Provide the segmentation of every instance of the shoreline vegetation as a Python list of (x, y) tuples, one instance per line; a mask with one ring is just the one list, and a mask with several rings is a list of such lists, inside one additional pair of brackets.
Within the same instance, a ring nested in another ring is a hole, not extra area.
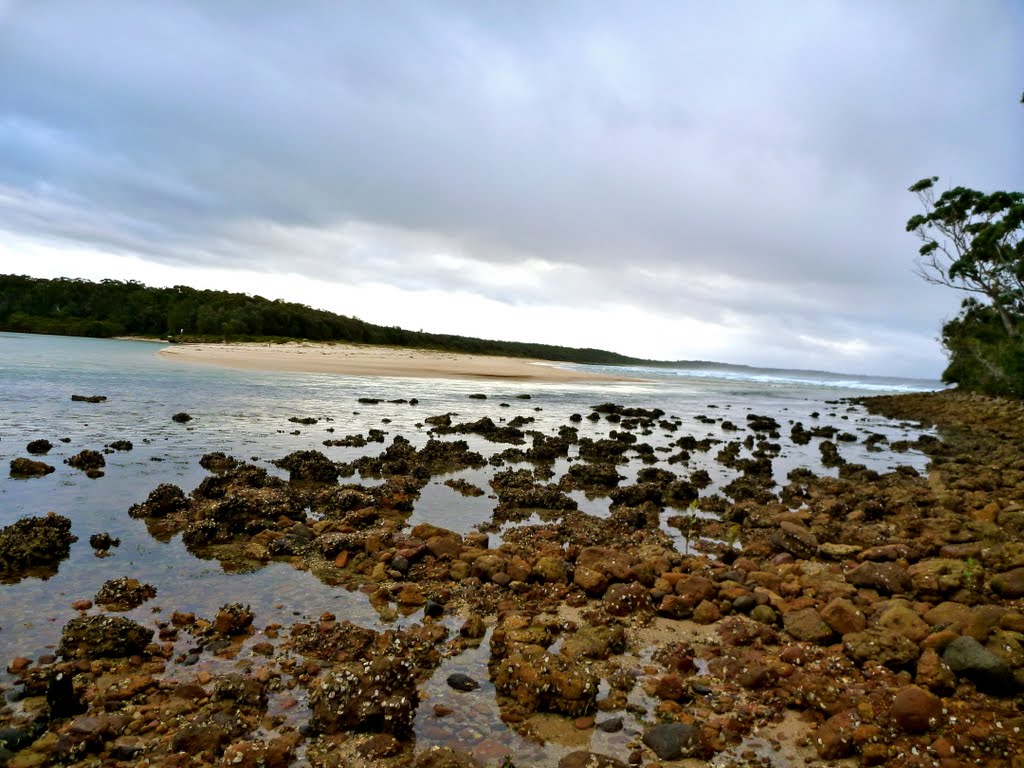
[(552, 362), (492, 355), (481, 355), (420, 349), (337, 343), (288, 342), (284, 343), (254, 343), (172, 344), (166, 346), (158, 353), (181, 361), (247, 370), (323, 373), (357, 376), (398, 376), (416, 378), (498, 379), (558, 383), (594, 381), (634, 381), (638, 379), (580, 371), (559, 367)]
[(655, 362), (598, 349), (478, 338), (407, 330), (396, 326), (383, 326), (297, 303), (223, 291), (199, 290), (184, 286), (157, 288), (133, 281), (104, 280), (100, 282), (66, 278), (48, 279), (14, 275), (0, 275), (0, 331), (106, 338), (127, 336), (168, 340), (177, 343), (251, 342), (255, 343), (336, 342), (576, 363), (604, 365), (635, 365)]

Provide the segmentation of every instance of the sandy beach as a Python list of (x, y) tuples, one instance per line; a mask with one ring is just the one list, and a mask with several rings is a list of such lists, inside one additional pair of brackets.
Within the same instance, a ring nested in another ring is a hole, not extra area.
[(238, 343), (216, 344), (170, 344), (159, 352), (183, 361), (250, 370), (306, 372), (361, 376), (392, 376), (471, 379), (498, 379), (561, 383), (592, 380), (599, 381), (629, 380), (625, 377), (606, 376), (557, 367), (554, 363), (528, 359), (361, 345), (290, 342), (282, 344)]

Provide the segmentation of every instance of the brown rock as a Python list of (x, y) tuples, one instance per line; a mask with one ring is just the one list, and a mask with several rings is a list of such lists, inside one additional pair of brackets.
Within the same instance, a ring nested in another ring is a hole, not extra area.
[(957, 602), (946, 601), (940, 603), (925, 613), (923, 617), (924, 621), (932, 627), (940, 627), (948, 628), (958, 631), (970, 621), (971, 611), (969, 607)]
[(693, 619), (696, 623), (704, 625), (712, 624), (718, 621), (721, 617), (721, 612), (717, 604), (709, 600), (703, 600), (694, 610), (693, 615)]
[(607, 577), (599, 571), (586, 567), (577, 566), (574, 573), (574, 583), (589, 594), (597, 596), (601, 595), (607, 588), (609, 583)]
[(823, 620), (839, 635), (862, 631), (866, 628), (867, 621), (863, 613), (849, 600), (842, 598), (835, 598), (826, 605), (821, 614)]
[(871, 561), (866, 561), (846, 574), (847, 581), (857, 587), (873, 589), (884, 594), (898, 594), (904, 592), (909, 585), (907, 571), (897, 563), (889, 562), (878, 563)]
[(904, 605), (898, 605), (885, 610), (878, 619), (877, 626), (903, 636), (916, 643), (920, 643), (930, 632), (929, 626), (916, 611)]
[(622, 617), (642, 611), (648, 611), (652, 609), (651, 598), (646, 588), (638, 582), (632, 582), (627, 584), (619, 583), (613, 584), (608, 587), (603, 598), (603, 604), (606, 610), (610, 615)]
[(898, 727), (909, 733), (922, 733), (938, 727), (943, 721), (941, 700), (930, 692), (915, 685), (911, 685), (901, 689), (894, 698), (891, 712), (892, 716)]
[(874, 628), (861, 632), (851, 633), (843, 637), (844, 650), (849, 657), (859, 662), (871, 660), (896, 669), (908, 666), (916, 662), (920, 654), (918, 645), (901, 635), (882, 629)]
[(926, 599), (941, 598), (957, 591), (962, 587), (964, 572), (966, 565), (962, 560), (943, 558), (933, 558), (916, 563), (908, 568), (907, 573), (913, 587), (921, 598)]
[(783, 617), (783, 625), (787, 632), (796, 639), (801, 641), (822, 644), (826, 643), (833, 635), (833, 630), (822, 618), (816, 609), (810, 607), (801, 610), (787, 612)]
[(816, 730), (813, 736), (813, 742), (820, 757), (827, 760), (842, 759), (852, 754), (854, 748), (853, 733), (860, 718), (856, 709), (849, 709), (832, 716)]
[(399, 605), (413, 607), (425, 604), (426, 598), (423, 594), (419, 586), (415, 584), (405, 584), (396, 596), (395, 600)]
[(942, 660), (938, 652), (931, 648), (925, 648), (918, 659), (915, 677), (915, 681), (919, 684), (937, 692), (950, 692), (956, 687), (956, 676)]

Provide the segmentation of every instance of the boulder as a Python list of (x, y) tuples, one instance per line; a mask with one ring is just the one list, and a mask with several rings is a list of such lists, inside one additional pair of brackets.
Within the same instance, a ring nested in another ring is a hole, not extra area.
[(44, 516), (24, 518), (0, 529), (0, 580), (20, 576), (30, 569), (43, 567), (51, 568), (69, 556), (71, 543), (77, 539), (71, 533), (71, 521), (66, 517), (51, 513)]
[(55, 471), (54, 467), (44, 462), (21, 457), (10, 460), (10, 477), (17, 479), (25, 479), (44, 476)]
[(66, 659), (84, 658), (89, 659), (108, 657), (123, 657), (142, 654), (154, 635), (154, 631), (132, 620), (123, 617), (99, 615), (86, 615), (71, 619), (63, 628), (61, 641), (57, 652)]
[(341, 668), (326, 673), (317, 680), (310, 696), (311, 724), (316, 730), (330, 734), (352, 732), (389, 733), (401, 737), (411, 734), (415, 712), (419, 701), (413, 664), (404, 658), (381, 655), (366, 663), (350, 663)]
[(578, 717), (588, 714), (594, 707), (598, 691), (599, 678), (590, 668), (587, 663), (558, 654), (549, 653), (538, 646), (524, 646), (521, 652), (514, 653), (492, 669), (492, 679), (497, 691), (528, 711), (544, 711)]

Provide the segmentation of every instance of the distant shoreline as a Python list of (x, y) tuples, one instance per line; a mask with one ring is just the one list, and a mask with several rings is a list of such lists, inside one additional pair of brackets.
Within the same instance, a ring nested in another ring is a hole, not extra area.
[(560, 383), (596, 381), (635, 381), (639, 379), (598, 374), (562, 368), (548, 361), (485, 355), (466, 354), (418, 349), (332, 343), (290, 342), (286, 343), (217, 343), (169, 344), (158, 352), (184, 362), (248, 370), (323, 373), (357, 376), (379, 376), (424, 378), (489, 379)]

